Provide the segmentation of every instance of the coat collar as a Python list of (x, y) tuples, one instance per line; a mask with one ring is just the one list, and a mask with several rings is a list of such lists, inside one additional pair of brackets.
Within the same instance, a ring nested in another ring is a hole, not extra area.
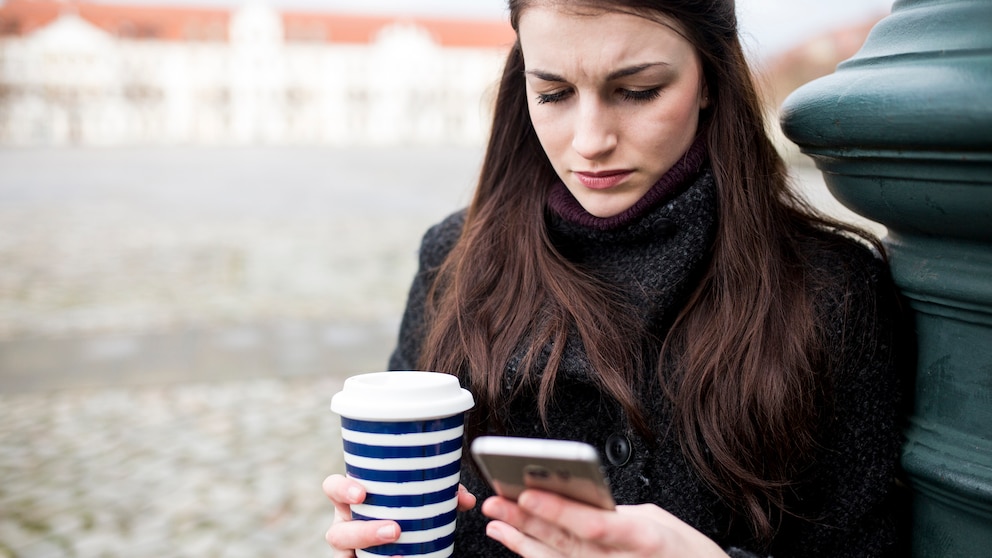
[[(711, 173), (705, 168), (692, 184), (676, 197), (654, 208), (630, 223), (608, 230), (601, 230), (566, 220), (560, 215), (550, 213), (547, 218), (550, 236), (559, 252), (585, 272), (605, 282), (627, 298), (632, 307), (640, 311), (652, 337), (662, 340), (704, 274), (709, 263), (715, 238), (718, 219), (717, 189)], [(570, 338), (565, 351), (562, 372), (568, 377), (585, 376), (589, 372), (581, 342)]]

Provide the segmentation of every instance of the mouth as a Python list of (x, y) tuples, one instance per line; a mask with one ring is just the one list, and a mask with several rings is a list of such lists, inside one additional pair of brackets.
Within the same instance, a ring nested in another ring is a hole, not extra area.
[(590, 171), (573, 171), (576, 178), (587, 188), (598, 190), (610, 189), (618, 185), (628, 178), (634, 171), (627, 169), (617, 169), (615, 170), (609, 170), (592, 172)]

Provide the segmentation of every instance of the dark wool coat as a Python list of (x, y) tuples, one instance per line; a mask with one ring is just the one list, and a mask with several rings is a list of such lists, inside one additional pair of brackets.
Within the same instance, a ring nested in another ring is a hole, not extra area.
[[(814, 294), (828, 338), (827, 382), (834, 401), (825, 413), (817, 462), (796, 484), (793, 504), (804, 519), (786, 517), (770, 548), (761, 548), (751, 540), (747, 526), (702, 482), (680, 450), (675, 435), (668, 430), (672, 412), (662, 396), (647, 410), (659, 438), (649, 445), (630, 428), (620, 407), (589, 380), (589, 364), (578, 342), (569, 342), (558, 378), (557, 395), (550, 411), (550, 432), (542, 428), (535, 397), (524, 394), (511, 403), (507, 435), (582, 440), (598, 448), (618, 504), (655, 503), (715, 540), (734, 557), (860, 558), (890, 556), (897, 541), (905, 536), (897, 530), (894, 480), (900, 440), (897, 408), (898, 388), (894, 358), (895, 296), (884, 265), (867, 249), (852, 241), (825, 242), (811, 238), (804, 250), (815, 274), (828, 277), (833, 288)], [(554, 240), (562, 253), (628, 291), (654, 329), (664, 334), (707, 264), (715, 232), (717, 210), (716, 187), (708, 170), (695, 177), (682, 192), (618, 228), (603, 231), (576, 224), (553, 214), (547, 219)], [(390, 368), (396, 370), (416, 369), (421, 345), (425, 294), (437, 268), (456, 241), (464, 221), (463, 211), (428, 230), (420, 250), (420, 269), (414, 281)], [(477, 508), (459, 516), (455, 556), (465, 557), (513, 556), (508, 550), (484, 536), (486, 519)], [(493, 494), (467, 462), (462, 474), (463, 484), (482, 500)], [(503, 373), (512, 380), (515, 361)], [(643, 372), (656, 377), (654, 368)], [(848, 301), (846, 313), (839, 310)]]

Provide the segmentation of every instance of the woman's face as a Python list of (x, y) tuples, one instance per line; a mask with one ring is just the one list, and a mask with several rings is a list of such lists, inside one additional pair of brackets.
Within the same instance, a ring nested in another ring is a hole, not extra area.
[(708, 102), (699, 58), (693, 46), (677, 32), (675, 22), (607, 11), (582, 15), (545, 6), (526, 8), (519, 21), (518, 31), (525, 64), (529, 112), (536, 133), (557, 174), (584, 209), (597, 217), (612, 217), (631, 207), (659, 180), (690, 147), (696, 135), (700, 111)]

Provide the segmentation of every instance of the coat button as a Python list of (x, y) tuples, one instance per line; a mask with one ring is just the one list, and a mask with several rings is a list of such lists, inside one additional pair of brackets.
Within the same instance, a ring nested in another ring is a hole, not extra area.
[(623, 466), (629, 461), (632, 453), (631, 443), (627, 437), (621, 434), (613, 434), (607, 439), (605, 448), (607, 458), (612, 465), (617, 466)]
[(652, 229), (658, 237), (667, 238), (674, 235), (676, 226), (672, 220), (667, 218), (660, 218), (652, 224)]

